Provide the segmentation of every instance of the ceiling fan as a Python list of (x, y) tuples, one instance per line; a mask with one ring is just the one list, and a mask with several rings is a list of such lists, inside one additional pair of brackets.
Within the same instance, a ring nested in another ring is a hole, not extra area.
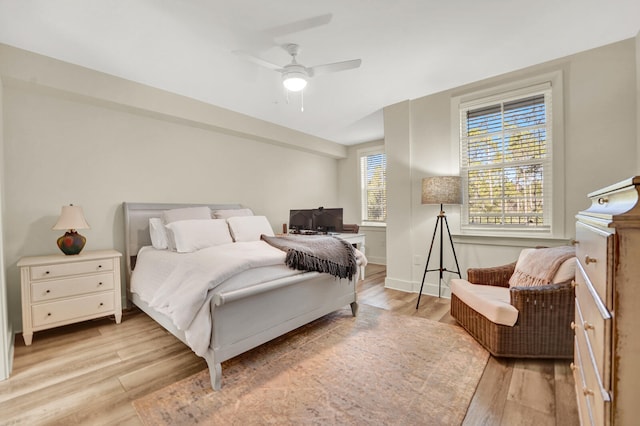
[(318, 75), (358, 68), (361, 64), (361, 59), (356, 59), (326, 64), (317, 65), (312, 67), (307, 67), (297, 62), (296, 57), (300, 52), (300, 46), (291, 42), (282, 46), (292, 57), (291, 62), (284, 66), (277, 65), (242, 51), (233, 52), (254, 63), (281, 73), (283, 84), (288, 91), (297, 92), (304, 89), (309, 79)]

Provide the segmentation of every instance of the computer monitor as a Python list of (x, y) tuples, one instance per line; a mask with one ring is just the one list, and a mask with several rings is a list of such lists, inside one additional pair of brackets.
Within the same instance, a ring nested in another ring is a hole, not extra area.
[(313, 210), (313, 230), (324, 233), (330, 233), (334, 232), (338, 233), (343, 231), (343, 208), (325, 208), (321, 207)]
[(290, 210), (289, 221), (289, 229), (294, 231), (313, 230), (313, 209), (299, 209), (297, 210)]

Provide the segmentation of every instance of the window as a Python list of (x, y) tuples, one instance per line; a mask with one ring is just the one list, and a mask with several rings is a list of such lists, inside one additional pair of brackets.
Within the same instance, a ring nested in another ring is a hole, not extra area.
[(360, 152), (361, 193), (362, 199), (362, 224), (384, 224), (386, 221), (386, 156), (382, 149)]
[(551, 86), (549, 83), (460, 104), (460, 124), (461, 174), (465, 191), (462, 222), (463, 229), (527, 232), (550, 232), (552, 224), (552, 135)]

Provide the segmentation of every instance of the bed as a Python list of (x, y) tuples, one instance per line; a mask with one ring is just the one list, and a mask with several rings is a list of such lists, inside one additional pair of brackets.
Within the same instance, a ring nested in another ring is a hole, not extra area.
[[(354, 317), (358, 309), (356, 289), (359, 267), (351, 279), (340, 279), (325, 273), (297, 271), (283, 272), (287, 267), (283, 264), (271, 280), (261, 281), (255, 278), (261, 273), (258, 269), (225, 282), (210, 291), (206, 308), (211, 321), (210, 342), (199, 354), (205, 359), (209, 368), (212, 388), (220, 391), (222, 370), (221, 363), (349, 304)], [(240, 204), (190, 204), (138, 203), (124, 202), (123, 206), (125, 226), (125, 260), (127, 275), (127, 296), (129, 300), (184, 343), (190, 346), (184, 330), (177, 327), (168, 315), (155, 308), (136, 292), (131, 290), (131, 278), (140, 254), (150, 250), (151, 240), (149, 229), (149, 218), (160, 218), (164, 211), (189, 207), (207, 207), (213, 210), (223, 210), (244, 209)], [(245, 275), (247, 279), (247, 286), (242, 282)], [(141, 262), (138, 274), (143, 269)], [(268, 268), (277, 269), (276, 265)]]

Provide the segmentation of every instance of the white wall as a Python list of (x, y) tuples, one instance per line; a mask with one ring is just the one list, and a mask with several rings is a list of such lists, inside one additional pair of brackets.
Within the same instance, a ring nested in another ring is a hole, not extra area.
[(411, 165), (411, 104), (408, 100), (384, 109), (385, 149), (387, 160), (387, 272), (386, 285), (393, 288), (410, 288), (412, 284), (412, 258), (410, 254), (414, 251), (411, 226), (413, 213), (412, 207), (412, 192), (411, 185), (413, 171)]
[[(4, 188), (5, 176), (4, 172), (3, 149), (2, 150), (4, 140), (3, 133), (4, 114), (3, 113), (2, 102), (0, 102), (0, 380), (8, 379), (11, 369), (13, 354), (14, 338), (12, 328), (9, 319), (7, 300), (6, 275), (4, 265), (4, 248), (5, 248), (3, 228), (5, 221), (4, 207), (5, 205), (4, 196), (5, 192)], [(3, 93), (3, 88), (2, 79), (0, 79), (0, 99), (2, 99)]]
[[(522, 246), (561, 244), (574, 236), (574, 214), (588, 206), (586, 193), (632, 176), (638, 171), (638, 110), (636, 105), (638, 73), (636, 69), (636, 38), (624, 41), (436, 94), (386, 107), (384, 111), (386, 150), (390, 166), (387, 176), (390, 205), (387, 232), (387, 286), (418, 292), (439, 206), (420, 205), (420, 188), (422, 177), (458, 173), (458, 149), (450, 112), (452, 98), (465, 94), (558, 71), (563, 74), (564, 104), (564, 206), (564, 235), (559, 240), (493, 239), (456, 238), (456, 250), (463, 275), (468, 267), (498, 265), (515, 259)], [(459, 233), (459, 207), (451, 206), (445, 208), (453, 234)], [(437, 272), (427, 276), (426, 292), (437, 294)], [(452, 256), (445, 254), (445, 268), (455, 269)], [(437, 265), (432, 257), (431, 269)]]
[(17, 330), (21, 329), (19, 272), (15, 264), (21, 256), (59, 253), (55, 242), (61, 231), (51, 231), (62, 205), (73, 203), (82, 206), (91, 229), (80, 232), (88, 238), (85, 250), (111, 248), (124, 250), (122, 202), (238, 202), (269, 218), (275, 232), (288, 220), (289, 209), (299, 206), (338, 205), (337, 159), (346, 156), (345, 147), (182, 97), (5, 46), (0, 46), (0, 74), (5, 84), (1, 99), (4, 110), (4, 230), (9, 312)]

